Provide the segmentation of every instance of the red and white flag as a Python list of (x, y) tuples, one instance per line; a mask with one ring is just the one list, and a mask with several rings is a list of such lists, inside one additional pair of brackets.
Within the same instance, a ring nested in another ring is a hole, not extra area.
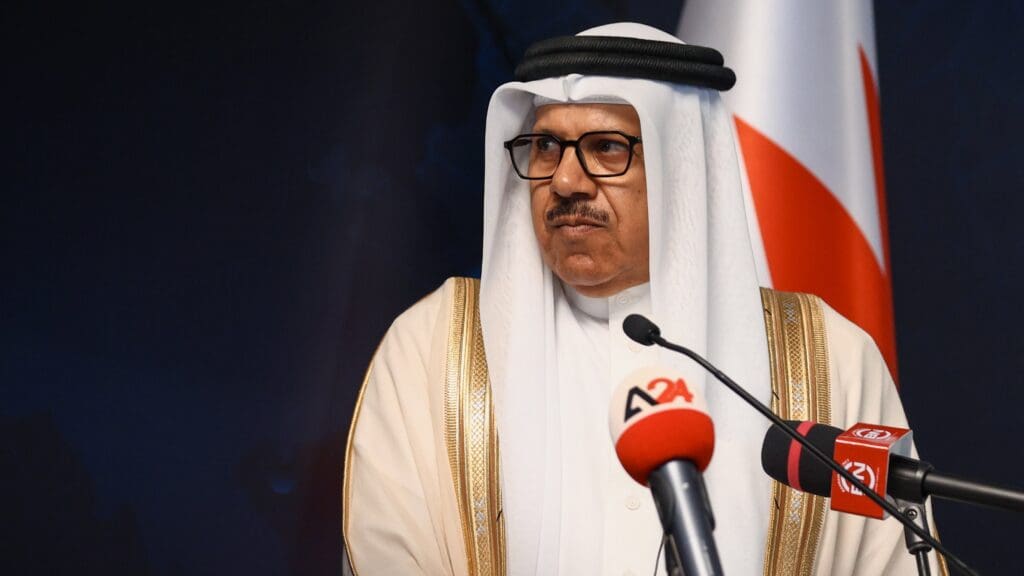
[(735, 88), (722, 94), (734, 117), (752, 238), (761, 282), (777, 289), (815, 293), (874, 337), (895, 377), (896, 358), (882, 153), (872, 2), (837, 0), (686, 0), (677, 35), (686, 42), (713, 47), (721, 51), (738, 78)]

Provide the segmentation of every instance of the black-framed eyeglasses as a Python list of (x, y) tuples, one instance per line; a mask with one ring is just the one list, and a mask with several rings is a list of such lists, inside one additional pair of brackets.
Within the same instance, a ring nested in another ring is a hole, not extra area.
[(635, 153), (634, 147), (642, 142), (639, 137), (616, 131), (596, 131), (584, 133), (577, 140), (563, 140), (551, 134), (523, 134), (503, 143), (508, 151), (514, 168), (519, 177), (530, 180), (552, 179), (561, 161), (566, 147), (574, 147), (581, 166), (586, 174), (592, 177), (610, 177), (623, 175), (628, 171)]

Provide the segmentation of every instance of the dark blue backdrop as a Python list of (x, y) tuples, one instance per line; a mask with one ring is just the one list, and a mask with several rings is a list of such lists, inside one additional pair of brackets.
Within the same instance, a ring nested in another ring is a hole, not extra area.
[[(626, 18), (674, 30), (681, 7), (650, 1), (501, 2), (365, 3), (262, 1), (190, 6), (172, 2), (111, 6), (12, 1), (0, 7), (5, 88), (0, 359), (0, 572), (7, 574), (339, 574), (340, 477), (344, 439), (353, 400), (368, 358), (391, 318), (451, 274), (475, 274), (479, 267), (483, 117), (489, 92), (511, 76), (511, 63), (532, 40)], [(1024, 348), (1017, 332), (1024, 315), (1017, 293), (1024, 243), (1018, 231), (1024, 188), (1020, 48), (1024, 11), (1014, 3), (878, 2), (876, 16), (901, 378), (906, 406), (924, 455), (944, 470), (1020, 485), (1020, 418)], [(1004, 513), (939, 502), (936, 507), (944, 541), (987, 573), (1010, 573), (1024, 519)]]

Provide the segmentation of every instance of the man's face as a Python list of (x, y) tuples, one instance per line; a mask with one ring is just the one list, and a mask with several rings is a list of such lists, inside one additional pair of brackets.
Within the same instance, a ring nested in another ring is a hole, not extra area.
[[(561, 280), (586, 296), (604, 297), (649, 280), (649, 246), (646, 181), (642, 144), (637, 144), (631, 165), (626, 173), (612, 177), (592, 177), (585, 173), (577, 157), (575, 148), (566, 147), (552, 179), (531, 181), (531, 206), (533, 225), (545, 262)], [(641, 137), (639, 117), (631, 106), (616, 104), (553, 104), (538, 107), (532, 132), (551, 134), (562, 140), (574, 140), (586, 132), (617, 131)]]

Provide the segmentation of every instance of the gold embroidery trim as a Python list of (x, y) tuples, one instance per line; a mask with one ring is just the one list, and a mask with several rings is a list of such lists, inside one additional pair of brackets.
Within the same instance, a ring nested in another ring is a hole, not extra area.
[[(947, 561), (945, 556), (936, 552), (935, 553), (937, 558), (939, 569), (940, 576), (950, 576)], [(940, 542), (941, 541), (935, 521), (934, 516), (931, 520), (931, 526), (935, 539)]]
[[(348, 559), (349, 568), (354, 576), (358, 576), (353, 558), (352, 550), (349, 544), (348, 531), (350, 517), (349, 513), (352, 489), (350, 478), (352, 451), (356, 427), (368, 381), (373, 368), (372, 360), (366, 371), (355, 404), (347, 438), (344, 460), (342, 494), (342, 537)], [(379, 349), (374, 354), (375, 359)]]
[(500, 511), (500, 490), (497, 441), (478, 306), (479, 284), (475, 279), (455, 278), (447, 353), (445, 399), (445, 438), (457, 497), (470, 574), (482, 576), (503, 576), (505, 572), (504, 535)]
[[(768, 343), (773, 394), (772, 410), (785, 420), (812, 420), (826, 424), (831, 423), (831, 406), (828, 376), (828, 354), (824, 328), (824, 317), (818, 298), (806, 294), (782, 292), (762, 288), (762, 299)], [(827, 509), (826, 498), (799, 492), (773, 480), (768, 536), (766, 544), (764, 575), (769, 576), (806, 576), (812, 573)]]

